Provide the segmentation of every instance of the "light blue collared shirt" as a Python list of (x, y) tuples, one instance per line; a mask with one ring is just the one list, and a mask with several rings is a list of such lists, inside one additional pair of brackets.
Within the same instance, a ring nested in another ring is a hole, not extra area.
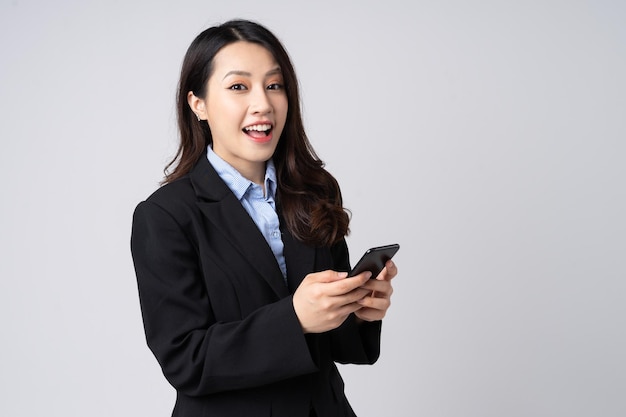
[(264, 182), (266, 191), (265, 196), (261, 186), (245, 178), (233, 167), (216, 154), (209, 145), (207, 152), (208, 159), (220, 177), (231, 190), (254, 221), (272, 250), (285, 280), (287, 275), (284, 254), (284, 246), (280, 230), (280, 226), (275, 204), (275, 198), (277, 183), (275, 166), (271, 159), (267, 161)]

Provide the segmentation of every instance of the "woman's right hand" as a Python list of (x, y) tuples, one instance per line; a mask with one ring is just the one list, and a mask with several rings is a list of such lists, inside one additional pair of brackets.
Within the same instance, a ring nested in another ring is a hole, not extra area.
[(347, 273), (329, 270), (320, 272), (308, 274), (303, 280), (293, 296), (293, 303), (296, 314), (305, 333), (320, 333), (334, 329), (340, 326), (350, 314), (358, 310), (362, 307), (358, 302), (372, 292), (361, 288), (371, 276), (371, 272), (365, 272), (347, 279)]

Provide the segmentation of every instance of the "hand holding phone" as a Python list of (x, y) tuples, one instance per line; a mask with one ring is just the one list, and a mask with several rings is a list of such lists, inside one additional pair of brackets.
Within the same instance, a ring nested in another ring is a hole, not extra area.
[(348, 277), (354, 276), (366, 271), (370, 271), (372, 274), (371, 278), (374, 279), (378, 276), (384, 267), (387, 261), (391, 259), (399, 249), (399, 244), (392, 244), (383, 246), (375, 247), (368, 249), (350, 272), (349, 272)]

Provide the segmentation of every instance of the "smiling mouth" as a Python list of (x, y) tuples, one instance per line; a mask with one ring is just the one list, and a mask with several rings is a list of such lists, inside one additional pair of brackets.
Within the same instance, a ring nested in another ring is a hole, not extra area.
[(256, 139), (265, 138), (271, 134), (272, 130), (272, 125), (268, 124), (259, 124), (257, 125), (248, 126), (242, 129), (243, 132), (249, 136)]

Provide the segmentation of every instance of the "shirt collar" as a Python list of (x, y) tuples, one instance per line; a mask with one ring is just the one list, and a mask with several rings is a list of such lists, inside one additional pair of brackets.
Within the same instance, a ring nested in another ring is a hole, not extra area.
[[(207, 158), (218, 174), (239, 200), (243, 198), (247, 191), (252, 187), (259, 187), (258, 185), (244, 177), (233, 167), (214, 152), (211, 146), (208, 146), (207, 153)], [(271, 158), (266, 164), (266, 170), (264, 180), (266, 195), (266, 199), (275, 199), (276, 189), (277, 183), (275, 166)]]

